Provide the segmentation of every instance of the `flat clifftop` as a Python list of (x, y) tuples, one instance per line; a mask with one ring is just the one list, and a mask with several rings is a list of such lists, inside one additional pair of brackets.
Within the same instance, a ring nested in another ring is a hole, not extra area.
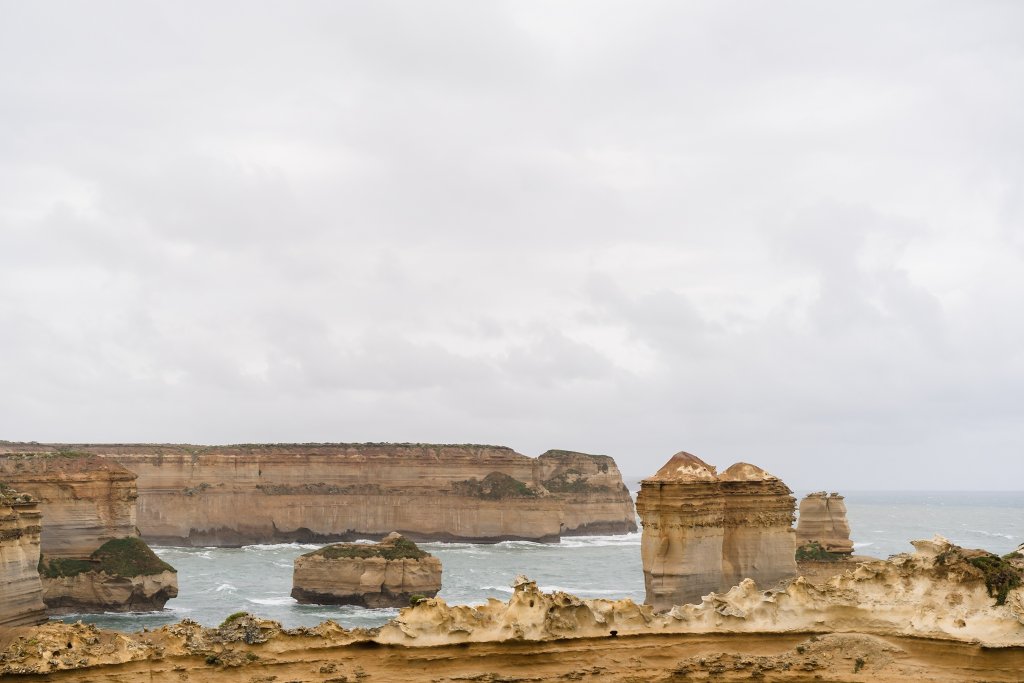
[(45, 451), (39, 444), (33, 444), (31, 449), (9, 449), (9, 444), (0, 442), (0, 476), (9, 481), (16, 481), (31, 475), (47, 475), (90, 474), (101, 473), (105, 479), (134, 479), (135, 475), (116, 461), (101, 457), (96, 453), (68, 448), (55, 448)]
[(360, 443), (257, 443), (216, 445), (180, 444), (120, 443), (79, 444), (47, 444), (32, 442), (0, 442), (0, 454), (33, 454), (38, 455), (70, 453), (121, 456), (145, 456), (266, 455), (346, 455), (420, 457), (448, 454), (497, 455), (528, 458), (505, 446), (478, 444), (447, 444), (370, 442)]

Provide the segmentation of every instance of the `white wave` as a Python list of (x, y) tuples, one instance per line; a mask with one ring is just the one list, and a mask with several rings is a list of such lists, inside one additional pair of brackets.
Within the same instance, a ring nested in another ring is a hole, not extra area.
[(641, 541), (641, 534), (637, 532), (628, 534), (603, 536), (585, 536), (563, 537), (560, 542), (559, 546), (569, 548), (592, 547), (608, 547), (639, 546)]
[(289, 596), (283, 596), (285, 597), (261, 598), (248, 598), (247, 601), (255, 604), (271, 606), (275, 606), (292, 604), (296, 602), (295, 599)]
[(216, 592), (229, 591), (235, 591), (238, 589), (234, 585), (227, 583), (222, 583), (214, 589)]
[(622, 595), (625, 591), (617, 590), (607, 590), (597, 589), (577, 588), (557, 586), (539, 586), (540, 590), (544, 592), (563, 592), (578, 595)]
[(482, 586), (480, 590), (490, 590), (512, 594), (514, 589), (510, 587), (500, 586), (496, 586), (488, 585), (486, 586)]
[(328, 544), (294, 543), (279, 543), (275, 544), (258, 544), (241, 546), (241, 549), (246, 552), (258, 552), (301, 549), (306, 550), (315, 550), (321, 548)]
[(968, 532), (973, 533), (979, 534), (987, 537), (998, 538), (1003, 538), (1011, 540), (1015, 537), (1013, 535), (995, 532), (990, 532), (982, 530), (972, 529), (967, 529)]
[(275, 562), (271, 563), (275, 566), (285, 568), (293, 568), (293, 563)]

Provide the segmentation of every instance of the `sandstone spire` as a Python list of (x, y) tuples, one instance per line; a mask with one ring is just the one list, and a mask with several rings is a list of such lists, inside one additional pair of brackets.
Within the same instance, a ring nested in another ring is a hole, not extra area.
[(850, 538), (850, 528), (847, 518), (847, 512), (843, 496), (836, 493), (827, 494), (823, 491), (809, 494), (800, 501), (798, 525), (796, 529), (797, 543), (802, 544), (814, 541), (819, 543), (825, 551), (836, 553), (853, 553), (853, 544)]
[(636, 505), (643, 529), (641, 547), (647, 602), (657, 610), (667, 609), (674, 605), (700, 601), (701, 595), (722, 589), (724, 583), (722, 571), (724, 500), (715, 468), (692, 454), (681, 452), (675, 455), (653, 477), (642, 481)]
[(784, 578), (795, 576), (797, 572), (795, 559), (796, 537), (793, 527), (795, 500), (790, 489), (777, 477), (754, 465), (740, 462), (731, 466), (719, 476), (725, 502), (723, 553), (723, 575), (726, 585), (732, 587), (746, 578), (752, 579), (760, 586), (769, 586)]

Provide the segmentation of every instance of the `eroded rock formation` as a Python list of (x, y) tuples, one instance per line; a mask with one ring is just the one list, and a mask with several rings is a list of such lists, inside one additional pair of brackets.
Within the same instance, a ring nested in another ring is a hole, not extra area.
[(797, 543), (802, 545), (811, 542), (817, 542), (825, 551), (835, 553), (852, 553), (854, 548), (850, 536), (850, 531), (844, 497), (836, 493), (827, 494), (823, 491), (809, 494), (800, 501), (798, 522), (796, 529)]
[(636, 528), (632, 500), (611, 457), (553, 450), (533, 459), (507, 448), (491, 446), (406, 444), (305, 444), (202, 447), (183, 445), (76, 445), (0, 444), (0, 452), (70, 449), (101, 455), (138, 474), (138, 524), (145, 539), (164, 544), (237, 546), (242, 544), (290, 541), (320, 542), (381, 536), (395, 529), (413, 540), (465, 540), (485, 543), (513, 539), (555, 541), (565, 535), (635, 532)]
[(434, 597), (441, 588), (442, 567), (439, 559), (419, 549), (415, 544), (394, 532), (375, 545), (350, 543), (330, 545), (295, 558), (291, 596), (301, 603), (324, 604), (348, 604), (374, 608), (408, 606), (413, 596)]
[(715, 468), (692, 454), (676, 453), (653, 477), (642, 481), (636, 507), (643, 526), (641, 550), (648, 604), (660, 611), (681, 604), (697, 602), (708, 593), (727, 589), (745, 578), (751, 578), (764, 587), (796, 575), (795, 542), (792, 526), (795, 499), (782, 481), (758, 467), (745, 463), (736, 463), (719, 476)]
[(38, 566), (43, 586), (43, 599), (51, 613), (111, 611), (120, 612), (161, 610), (169, 599), (178, 595), (176, 570), (158, 557), (139, 537), (129, 537), (109, 541), (94, 551), (87, 560), (44, 557)]
[(84, 611), (135, 611), (161, 609), (167, 600), (177, 595), (177, 579), (173, 568), (159, 560), (139, 537), (136, 525), (136, 475), (117, 463), (93, 454), (71, 450), (43, 451), (3, 444), (0, 451), (0, 479), (37, 497), (42, 514), (41, 553), (37, 558), (42, 585), (42, 599), (52, 612)]
[(724, 502), (723, 577), (725, 586), (736, 585), (745, 578), (751, 578), (758, 584), (766, 587), (797, 574), (795, 557), (796, 537), (793, 527), (795, 502), (792, 492), (781, 480), (758, 467), (747, 463), (736, 463), (719, 475)]
[(648, 604), (660, 611), (677, 604), (698, 601), (701, 596), (724, 587), (723, 556), (725, 502), (715, 468), (689, 453), (681, 452), (675, 455), (652, 477), (642, 481), (636, 505), (643, 529), (641, 544), (641, 553)]
[(46, 620), (45, 609), (42, 599), (42, 590), (37, 570), (40, 544), (40, 514), (37, 501), (30, 495), (19, 492), (0, 484), (0, 627), (41, 623)]
[[(960, 682), (966, 680), (1019, 681), (1024, 661), (1024, 588), (1003, 583), (1003, 568), (989, 552), (963, 550), (938, 537), (913, 543), (917, 551), (882, 561), (866, 562), (818, 587), (796, 578), (783, 590), (762, 591), (748, 579), (724, 594), (711, 594), (698, 605), (679, 606), (662, 615), (628, 600), (584, 600), (563, 592), (544, 593), (528, 578), (518, 577), (508, 603), (492, 600), (480, 607), (450, 606), (437, 597), (403, 610), (397, 618), (377, 630), (347, 630), (330, 621), (314, 628), (282, 629), (279, 623), (235, 614), (218, 628), (206, 628), (188, 621), (137, 634), (114, 633), (83, 624), (54, 624), (0, 632), (0, 675), (80, 670), (94, 681), (211, 679), (212, 675), (229, 675), (234, 680), (269, 680), (268, 673), (285, 680), (434, 680), (576, 680), (581, 674), (599, 680), (770, 680), (774, 681), (859, 680)], [(384, 651), (372, 644), (402, 646)]]

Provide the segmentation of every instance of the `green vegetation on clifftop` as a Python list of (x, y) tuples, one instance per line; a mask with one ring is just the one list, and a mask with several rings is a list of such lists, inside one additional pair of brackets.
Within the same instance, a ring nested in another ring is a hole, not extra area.
[(126, 537), (106, 542), (90, 555), (88, 560), (61, 558), (46, 558), (41, 555), (38, 567), (40, 575), (46, 578), (68, 577), (91, 571), (104, 572), (110, 575), (132, 577), (158, 574), (166, 571), (177, 572), (174, 568), (159, 558), (141, 539), (134, 537)]

